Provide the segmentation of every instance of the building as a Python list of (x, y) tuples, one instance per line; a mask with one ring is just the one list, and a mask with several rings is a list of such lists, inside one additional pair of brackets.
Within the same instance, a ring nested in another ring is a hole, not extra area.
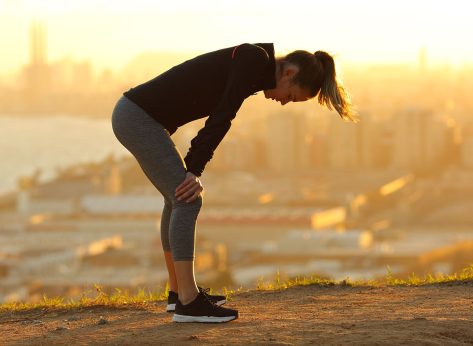
[(447, 126), (447, 122), (431, 110), (414, 107), (410, 107), (397, 112), (392, 120), (394, 132), (393, 137), (393, 153), (392, 166), (396, 168), (404, 168), (409, 169), (423, 166), (442, 159), (453, 143), (450, 135), (451, 129)]
[(311, 137), (307, 127), (307, 120), (305, 114), (286, 111), (274, 113), (268, 117), (267, 136), (267, 146), (268, 168), (274, 171), (284, 173), (298, 171), (302, 169), (306, 169), (310, 167), (310, 145)]

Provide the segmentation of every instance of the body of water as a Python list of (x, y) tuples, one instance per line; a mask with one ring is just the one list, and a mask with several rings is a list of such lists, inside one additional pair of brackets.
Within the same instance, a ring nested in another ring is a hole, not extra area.
[(113, 152), (116, 158), (131, 154), (118, 142), (114, 135), (111, 124), (111, 119), (90, 119), (85, 117), (62, 115), (40, 116), (15, 116), (1, 115), (0, 120), (0, 158), (1, 162), (0, 177), (0, 193), (16, 190), (18, 177), (33, 174), (38, 167), (42, 172), (40, 182), (51, 180), (56, 176), (58, 168), (64, 168), (74, 164), (100, 161)]

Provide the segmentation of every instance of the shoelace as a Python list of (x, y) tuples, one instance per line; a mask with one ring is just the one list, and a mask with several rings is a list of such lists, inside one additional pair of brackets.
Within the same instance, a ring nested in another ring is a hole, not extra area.
[(198, 286), (199, 292), (200, 290), (203, 294), (204, 292), (204, 295), (208, 296), (209, 294), (206, 292), (210, 292), (210, 288), (205, 288)]
[(221, 307), (214, 302), (209, 298), (209, 294), (207, 292), (211, 291), (210, 290), (210, 288), (205, 288), (198, 286), (199, 291), (201, 292), (208, 302), (210, 302), (214, 308), (221, 309)]

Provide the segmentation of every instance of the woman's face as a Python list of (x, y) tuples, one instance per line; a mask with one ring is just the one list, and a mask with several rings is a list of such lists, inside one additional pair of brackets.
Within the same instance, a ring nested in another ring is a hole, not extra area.
[(287, 66), (286, 66), (280, 78), (276, 78), (276, 88), (264, 90), (265, 98), (270, 99), (270, 98), (284, 105), (289, 102), (298, 102), (307, 101), (310, 97), (309, 91), (300, 87), (296, 84), (292, 84), (292, 78), (298, 71), (298, 66), (292, 64)]

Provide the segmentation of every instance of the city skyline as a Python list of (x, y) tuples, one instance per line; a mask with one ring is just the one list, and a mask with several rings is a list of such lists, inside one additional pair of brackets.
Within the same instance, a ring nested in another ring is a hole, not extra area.
[[(124, 2), (115, 2), (112, 9), (104, 2), (85, 1), (78, 3), (67, 1), (12, 1), (2, 0), (0, 4), (0, 42), (3, 47), (10, 47), (4, 52), (0, 69), (0, 76), (13, 74), (28, 62), (28, 38), (31, 22), (36, 19), (45, 23), (48, 39), (47, 43), (48, 59), (54, 61), (67, 57), (91, 61), (98, 69), (108, 68), (115, 70), (121, 68), (134, 57), (143, 52), (170, 52), (186, 54), (197, 54), (244, 42), (275, 42), (276, 54), (284, 54), (296, 49), (316, 50), (323, 49), (335, 54), (341, 63), (372, 63), (391, 62), (417, 63), (419, 50), (425, 50), (428, 62), (432, 64), (448, 64), (458, 66), (472, 63), (473, 48), (464, 44), (473, 28), (467, 17), (471, 6), (468, 1), (456, 1), (456, 6), (449, 7), (437, 1), (431, 2), (427, 12), (422, 3), (409, 3), (402, 1), (395, 4), (378, 4), (369, 0), (352, 4), (343, 0), (329, 3), (301, 1), (290, 3), (297, 15), (287, 16), (288, 11), (282, 11), (280, 7), (273, 7), (269, 1), (228, 3), (205, 1), (196, 4), (189, 2), (176, 4), (145, 1), (135, 2), (133, 6)], [(322, 28), (323, 35), (318, 33), (317, 28)], [(163, 31), (169, 35), (159, 35)], [(320, 12), (328, 14), (321, 17)], [(304, 11), (296, 10), (303, 7)]]

